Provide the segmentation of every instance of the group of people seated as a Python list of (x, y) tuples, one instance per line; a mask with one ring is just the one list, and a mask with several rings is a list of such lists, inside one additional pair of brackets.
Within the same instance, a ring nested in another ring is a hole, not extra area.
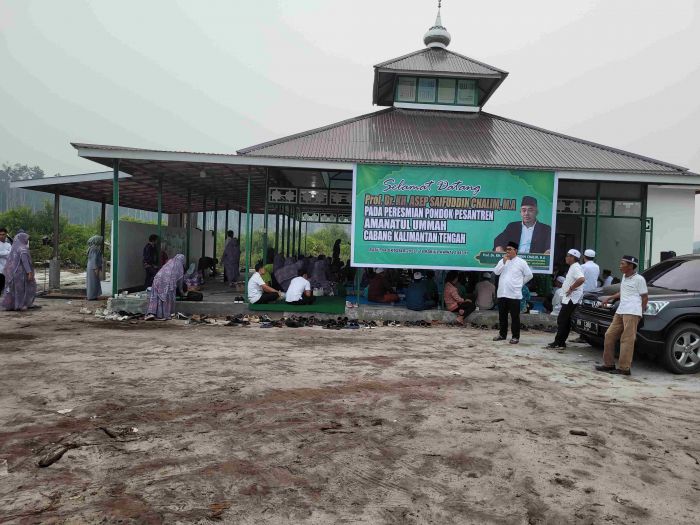
[(343, 285), (349, 277), (348, 272), (350, 265), (342, 262), (336, 257), (331, 259), (322, 254), (316, 257), (285, 257), (268, 250), (268, 260), (273, 262), (265, 264), (260, 260), (255, 266), (255, 272), (248, 281), (247, 289), (248, 299), (251, 304), (264, 304), (274, 302), (283, 297), (286, 303), (293, 305), (308, 305), (314, 302), (314, 289), (320, 295), (335, 295), (339, 283)]

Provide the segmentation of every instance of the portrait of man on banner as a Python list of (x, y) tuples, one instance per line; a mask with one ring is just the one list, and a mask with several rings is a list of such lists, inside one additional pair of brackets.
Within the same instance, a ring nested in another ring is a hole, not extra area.
[(520, 248), (519, 252), (523, 254), (549, 254), (551, 249), (551, 227), (543, 223), (538, 220), (538, 206), (537, 199), (531, 196), (523, 196), (520, 208), (521, 220), (509, 223), (506, 227), (494, 240), (494, 245), (493, 250), (497, 252), (503, 252), (510, 241), (519, 244)]

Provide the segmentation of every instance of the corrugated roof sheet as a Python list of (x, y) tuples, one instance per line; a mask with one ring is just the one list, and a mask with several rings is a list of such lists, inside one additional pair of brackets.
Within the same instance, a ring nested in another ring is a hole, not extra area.
[(464, 75), (491, 76), (501, 77), (509, 74), (499, 69), (446, 49), (438, 48), (427, 48), (375, 65), (377, 69), (397, 71), (412, 72), (449, 73)]
[(239, 154), (252, 156), (376, 163), (493, 167), (520, 169), (539, 169), (641, 173), (688, 173), (685, 168), (546, 130), (483, 112), (475, 114), (451, 112), (400, 109), (392, 107), (381, 111), (240, 150)]

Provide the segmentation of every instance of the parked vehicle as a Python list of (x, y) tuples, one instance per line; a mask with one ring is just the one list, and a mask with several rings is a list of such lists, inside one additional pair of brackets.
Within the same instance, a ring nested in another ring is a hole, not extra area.
[[(700, 371), (700, 255), (687, 255), (672, 258), (656, 264), (641, 274), (646, 278), (649, 294), (649, 303), (638, 329), (636, 344), (636, 349), (657, 355), (669, 371), (679, 374), (694, 373)], [(594, 346), (603, 346), (605, 332), (610, 324), (619, 302), (604, 307), (601, 300), (619, 291), (620, 285), (613, 285), (584, 294), (583, 302), (572, 317), (573, 329)]]

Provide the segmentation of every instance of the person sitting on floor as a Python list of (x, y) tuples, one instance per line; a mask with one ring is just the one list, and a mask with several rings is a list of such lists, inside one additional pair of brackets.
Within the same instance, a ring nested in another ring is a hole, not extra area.
[(330, 271), (330, 261), (322, 254), (320, 254), (315, 262), (313, 262), (313, 266), (309, 268), (310, 281), (313, 288), (322, 288), (326, 294), (330, 293), (334, 287), (332, 283)]
[(491, 272), (487, 272), (482, 274), (480, 282), (475, 286), (476, 298), (476, 306), (481, 310), (490, 310), (494, 309), (496, 302), (496, 287), (491, 281)]
[(472, 313), (476, 307), (472, 299), (460, 297), (458, 290), (459, 276), (458, 272), (453, 270), (447, 273), (444, 291), (444, 298), (446, 309), (449, 311), (457, 314), (457, 322), (463, 324), (466, 317)]
[(424, 282), (429, 298), (437, 304), (438, 304), (439, 300), (439, 294), (437, 285), (435, 281), (435, 272), (432, 270), (427, 270), (425, 273), (425, 278)]
[(315, 299), (311, 290), (311, 285), (309, 281), (307, 272), (303, 269), (298, 269), (298, 276), (291, 280), (286, 293), (285, 302), (290, 305), (309, 305), (313, 304)]
[[(290, 284), (298, 275), (298, 271), (304, 267), (304, 261), (297, 261), (286, 265), (279, 269), (274, 273), (274, 277), (279, 289), (286, 292)], [(263, 275), (263, 279), (265, 280), (265, 275)]]
[(386, 277), (384, 268), (377, 268), (374, 275), (370, 281), (368, 287), (368, 297), (369, 301), (383, 303), (391, 303), (398, 302), (400, 299), (391, 287)]
[(265, 268), (260, 261), (255, 266), (255, 272), (248, 282), (248, 299), (250, 304), (266, 304), (276, 301), (279, 297), (279, 291), (265, 284), (262, 276), (265, 272)]
[(436, 306), (436, 302), (432, 300), (426, 286), (421, 272), (414, 272), (413, 277), (413, 282), (407, 287), (405, 295), (406, 307), (411, 310), (416, 311), (420, 311), (434, 308)]

